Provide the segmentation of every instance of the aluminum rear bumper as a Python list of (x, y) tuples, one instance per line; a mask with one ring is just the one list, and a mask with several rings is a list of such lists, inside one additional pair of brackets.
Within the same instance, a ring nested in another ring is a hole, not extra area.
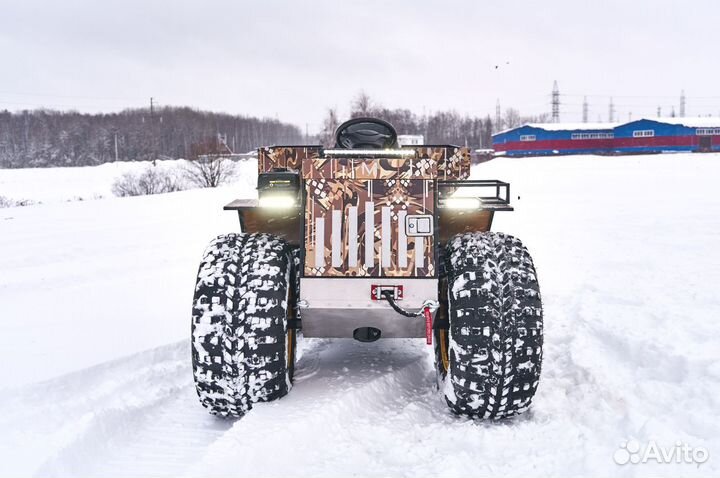
[(301, 278), (300, 297), (304, 305), (301, 309), (303, 335), (307, 337), (352, 338), (354, 329), (361, 327), (374, 327), (381, 330), (382, 338), (416, 338), (425, 337), (425, 325), (422, 317), (412, 318), (404, 317), (393, 310), (385, 300), (371, 300), (371, 285), (402, 285), (404, 289), (403, 299), (398, 301), (398, 305), (410, 311), (418, 311), (427, 299), (438, 300), (438, 279), (349, 278), (338, 278)]

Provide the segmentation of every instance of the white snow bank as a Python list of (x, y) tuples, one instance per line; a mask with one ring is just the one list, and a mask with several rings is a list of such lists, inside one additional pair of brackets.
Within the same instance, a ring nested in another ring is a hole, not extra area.
[[(30, 200), (37, 203), (51, 203), (99, 199), (113, 196), (112, 187), (114, 182), (126, 173), (139, 173), (145, 169), (153, 167), (152, 163), (148, 161), (106, 163), (98, 166), (82, 167), (9, 169), (0, 169), (0, 195), (13, 200)], [(155, 168), (175, 174), (185, 190), (196, 187), (184, 180), (183, 169), (188, 167), (188, 160), (157, 160)], [(247, 182), (247, 186), (255, 187), (255, 180), (253, 176), (257, 168), (257, 161), (253, 159), (234, 162), (235, 176), (233, 180)]]

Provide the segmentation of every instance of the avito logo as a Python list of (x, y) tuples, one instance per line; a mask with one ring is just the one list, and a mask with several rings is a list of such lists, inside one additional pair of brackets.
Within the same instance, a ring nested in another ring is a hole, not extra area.
[(616, 463), (620, 465), (654, 462), (662, 464), (669, 463), (676, 463), (701, 464), (706, 462), (709, 458), (709, 451), (704, 447), (692, 447), (685, 443), (678, 441), (673, 446), (667, 447), (663, 447), (659, 445), (654, 441), (650, 441), (643, 447), (635, 440), (629, 440), (620, 444), (620, 448), (613, 454), (613, 458)]

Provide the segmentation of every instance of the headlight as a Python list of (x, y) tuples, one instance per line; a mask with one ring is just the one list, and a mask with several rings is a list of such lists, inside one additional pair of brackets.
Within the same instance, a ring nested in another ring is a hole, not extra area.
[(259, 206), (265, 208), (290, 208), (296, 205), (296, 199), (294, 196), (285, 194), (280, 194), (278, 195), (272, 195), (260, 197), (259, 202)]
[(299, 201), (299, 194), (301, 185), (299, 173), (295, 171), (289, 171), (284, 168), (265, 173), (261, 173), (258, 177), (258, 186), (259, 206), (263, 208), (290, 208), (296, 206)]

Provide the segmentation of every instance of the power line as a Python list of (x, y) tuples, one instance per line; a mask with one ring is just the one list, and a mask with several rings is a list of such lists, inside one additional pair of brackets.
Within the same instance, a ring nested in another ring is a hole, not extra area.
[[(677, 95), (622, 95), (600, 94), (571, 94), (561, 93), (561, 96), (574, 97), (591, 97), (607, 98), (611, 96), (615, 98), (646, 98), (651, 99), (660, 98), (677, 99)], [(694, 100), (701, 99), (720, 99), (720, 96), (686, 96), (686, 99), (690, 99)]]
[(581, 97), (602, 97), (607, 98), (611, 96), (617, 98), (677, 98), (673, 95), (631, 95), (597, 94), (567, 94), (563, 93), (562, 96)]

